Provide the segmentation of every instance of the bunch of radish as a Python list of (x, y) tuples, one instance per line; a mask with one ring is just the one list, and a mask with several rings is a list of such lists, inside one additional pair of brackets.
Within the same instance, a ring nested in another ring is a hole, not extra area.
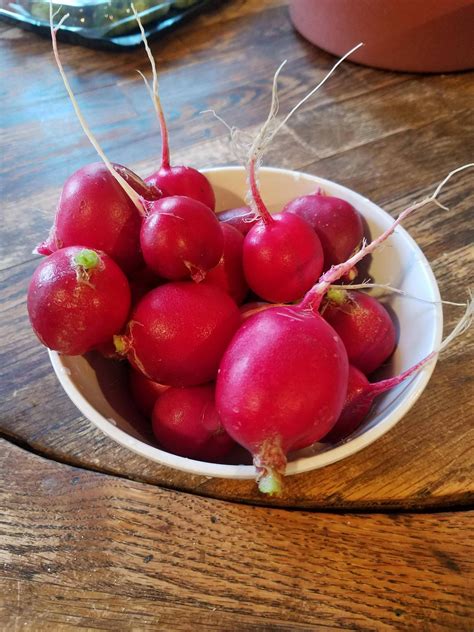
[[(283, 202), (280, 213), (270, 214), (258, 188), (258, 169), (266, 146), (289, 117), (277, 124), (276, 73), (270, 115), (247, 153), (249, 193), (247, 206), (215, 214), (215, 195), (205, 175), (187, 166), (170, 167), (168, 133), (158, 93), (156, 69), (142, 30), (142, 34), (153, 71), (153, 87), (146, 82), (158, 114), (162, 138), (162, 166), (143, 181), (128, 168), (109, 162), (83, 119), (58, 57), (55, 29), (51, 26), (54, 55), (81, 124), (103, 161), (79, 169), (65, 182), (49, 237), (36, 251), (46, 256), (33, 275), (28, 292), (28, 309), (32, 327), (43, 344), (60, 353), (73, 355), (97, 351), (129, 363), (130, 391), (138, 409), (149, 418), (159, 446), (178, 455), (194, 459), (223, 461), (239, 443), (251, 453), (262, 493), (279, 493), (288, 453), (322, 440), (337, 442), (352, 433), (366, 418), (375, 397), (414, 374), (442, 349), (436, 351), (400, 375), (377, 383), (368, 380), (390, 357), (398, 343), (394, 324), (382, 303), (366, 293), (335, 284), (356, 278), (358, 262), (385, 241), (405, 216), (430, 201), (434, 201), (442, 185), (430, 197), (406, 209), (388, 230), (370, 243), (365, 243), (361, 216), (352, 205), (319, 189), (312, 194)], [(473, 304), (447, 342), (468, 326)]]

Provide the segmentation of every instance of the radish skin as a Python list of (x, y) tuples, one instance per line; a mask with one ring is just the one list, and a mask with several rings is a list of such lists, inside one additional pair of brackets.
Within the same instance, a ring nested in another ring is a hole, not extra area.
[(182, 388), (171, 388), (158, 398), (153, 410), (152, 423), (155, 436), (160, 445), (168, 451), (181, 456), (206, 461), (218, 462), (226, 457), (235, 444), (224, 429), (214, 404), (214, 384)]
[(50, 349), (69, 355), (81, 355), (97, 346), (105, 343), (122, 329), (126, 321), (130, 307), (130, 291), (127, 279), (117, 264), (104, 253), (75, 246), (59, 250), (42, 261), (34, 272), (28, 288), (27, 305), (30, 322), (35, 333), (42, 343)]

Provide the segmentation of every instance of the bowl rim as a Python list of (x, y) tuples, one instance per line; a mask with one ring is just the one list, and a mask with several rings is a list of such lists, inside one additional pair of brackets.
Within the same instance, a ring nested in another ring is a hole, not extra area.
[[(62, 354), (48, 349), (49, 357), (55, 373), (63, 389), (71, 400), (84, 416), (106, 435), (121, 445), (141, 456), (158, 463), (193, 475), (234, 479), (255, 479), (257, 469), (252, 465), (235, 465), (205, 462), (178, 456), (144, 442), (129, 435), (100, 413), (91, 405), (71, 379), (68, 368), (63, 364)], [(329, 449), (314, 455), (301, 457), (288, 463), (285, 475), (293, 475), (321, 468), (353, 455), (370, 445), (385, 434), (400, 421), (416, 402), (425, 388), (436, 365), (437, 357), (406, 383), (406, 387), (394, 401), (395, 407), (385, 418), (359, 436), (349, 438)], [(441, 342), (443, 327), (443, 315), (439, 290), (435, 276), (424, 254), (418, 244), (402, 226), (398, 226), (395, 232), (405, 239), (416, 254), (430, 282), (430, 289), (436, 300), (432, 337), (433, 341), (432, 349), (436, 349)], [(304, 172), (274, 167), (260, 167), (260, 173), (282, 174), (298, 179), (308, 179), (321, 186), (329, 186), (333, 191), (348, 192), (351, 196), (359, 199), (363, 206), (371, 206), (374, 210), (388, 221), (392, 222), (393, 218), (379, 206), (367, 198), (349, 188), (327, 179)], [(244, 167), (234, 166), (224, 166), (201, 169), (204, 174), (245, 171)]]

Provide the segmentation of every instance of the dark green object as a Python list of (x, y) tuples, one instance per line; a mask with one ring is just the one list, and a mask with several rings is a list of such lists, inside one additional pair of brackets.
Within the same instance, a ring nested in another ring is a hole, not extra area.
[[(59, 40), (102, 49), (127, 49), (139, 47), (141, 43), (141, 36), (131, 8), (131, 0), (66, 0), (62, 2), (54, 0), (53, 11), (58, 10), (55, 20), (56, 25), (65, 14), (70, 15), (58, 31), (57, 36)], [(226, 0), (167, 0), (160, 2), (153, 2), (145, 0), (135, 0), (134, 4), (145, 30), (147, 38), (151, 40), (159, 35), (169, 31), (202, 12), (223, 4)], [(0, 7), (0, 18), (21, 28), (49, 37), (49, 0), (19, 0), (10, 2), (7, 7)]]

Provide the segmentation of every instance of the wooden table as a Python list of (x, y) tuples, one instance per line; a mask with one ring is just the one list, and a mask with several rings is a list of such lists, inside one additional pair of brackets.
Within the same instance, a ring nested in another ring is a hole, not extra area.
[[(29, 329), (25, 307), (26, 284), (38, 261), (30, 251), (47, 234), (62, 183), (69, 174), (97, 157), (80, 130), (53, 61), (50, 42), (1, 24), (4, 148), (2, 167), (1, 335), (2, 529), (1, 589), (4, 611), (0, 618), (6, 630), (133, 629), (307, 630), (337, 628), (362, 629), (472, 629), (474, 617), (469, 529), (474, 486), (473, 465), (474, 429), (472, 335), (455, 342), (441, 359), (421, 400), (391, 432), (361, 453), (324, 469), (287, 479), (285, 495), (278, 499), (262, 499), (251, 482), (208, 479), (181, 474), (135, 456), (111, 442), (82, 417), (59, 387), (45, 352)], [(346, 63), (275, 139), (264, 164), (302, 170), (335, 180), (364, 194), (395, 215), (409, 203), (424, 196), (452, 168), (472, 160), (474, 83), (472, 73), (426, 76), (378, 71)], [(174, 161), (201, 167), (235, 163), (223, 126), (200, 111), (214, 107), (229, 123), (254, 131), (268, 111), (271, 78), (281, 59), (289, 59), (281, 80), (281, 112), (287, 111), (335, 62), (331, 56), (310, 46), (291, 29), (285, 1), (233, 1), (151, 46), (158, 62), (163, 103), (168, 116)], [(146, 176), (157, 164), (161, 144), (153, 112), (135, 69), (150, 73), (144, 51), (114, 54), (61, 45), (62, 59), (82, 109), (108, 156)], [(452, 210), (427, 209), (405, 222), (431, 263), (445, 300), (464, 301), (472, 270), (472, 173), (452, 180), (441, 198)], [(444, 312), (447, 330), (457, 320), (460, 311), (450, 307)]]

